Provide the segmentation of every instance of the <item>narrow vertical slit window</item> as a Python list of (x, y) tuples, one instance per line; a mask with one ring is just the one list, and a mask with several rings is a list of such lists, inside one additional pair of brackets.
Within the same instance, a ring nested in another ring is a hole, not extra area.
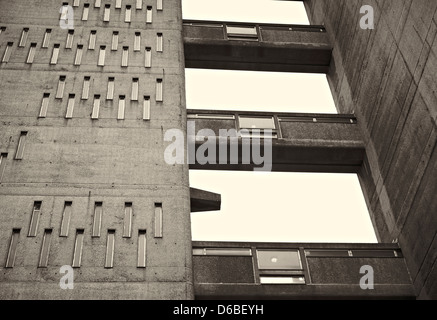
[(6, 63), (10, 61), (9, 60), (11, 55), (12, 50), (13, 42), (8, 42), (6, 47), (4, 53), (2, 60), (2, 63)]
[(61, 224), (60, 231), (60, 237), (68, 237), (70, 222), (72, 214), (72, 202), (68, 201), (66, 201), (64, 205), (64, 207)]
[(126, 238), (130, 238), (132, 233), (132, 222), (133, 216), (132, 203), (128, 202), (126, 202), (125, 205), (123, 231), (123, 237)]
[(104, 14), (104, 18), (103, 21), (105, 22), (109, 22), (110, 20), (110, 4), (105, 4)]
[(66, 76), (61, 75), (59, 78), (57, 89), (56, 95), (55, 98), (58, 99), (62, 99), (64, 91), (65, 86)]
[(29, 28), (24, 28), (22, 31), (18, 47), (25, 47), (26, 45), (27, 40), (28, 36)]
[(157, 52), (163, 52), (163, 34), (161, 33), (157, 33), (157, 49), (156, 47)]
[(50, 64), (54, 65), (58, 63), (57, 62), (59, 55), (60, 48), (60, 44), (54, 44), (54, 46), (51, 59)]
[(118, 114), (117, 119), (119, 120), (123, 120), (125, 117), (125, 97), (124, 95), (120, 95), (119, 98)]
[(0, 182), (1, 184), (2, 180), (6, 165), (7, 153), (1, 153), (0, 156)]
[(115, 79), (114, 77), (110, 77), (108, 78), (107, 95), (107, 100), (113, 100), (114, 96), (115, 83)]
[(43, 40), (42, 44), (42, 48), (47, 48), (49, 47), (51, 35), (52, 29), (46, 29)]
[(129, 47), (125, 46), (123, 47), (122, 60), (121, 66), (124, 67), (128, 67), (128, 61), (129, 51)]
[(8, 250), (8, 255), (7, 255), (5, 267), (8, 268), (13, 268), (14, 266), (17, 248), (19, 239), (20, 229), (13, 229), (12, 232), (11, 238)]
[(146, 266), (146, 253), (147, 243), (146, 234), (146, 230), (139, 230), (138, 235), (138, 256), (137, 267), (141, 268), (145, 268)]
[(163, 80), (159, 78), (158, 78), (156, 82), (156, 101), (158, 102), (162, 102), (163, 100)]
[(84, 231), (83, 229), (77, 229), (76, 231), (76, 235), (74, 248), (72, 266), (74, 268), (79, 268), (81, 265), (81, 261), (83, 249)]
[(75, 94), (69, 94), (68, 102), (67, 107), (67, 109), (65, 117), (66, 119), (70, 119), (73, 118), (74, 107), (75, 101)]
[(157, 0), (157, 11), (163, 11), (163, 0)]
[(95, 49), (96, 39), (96, 35), (97, 31), (95, 30), (91, 30), (89, 38), (89, 44), (88, 48), (89, 50), (93, 50)]
[(152, 6), (147, 6), (146, 17), (146, 23), (151, 24), (152, 22)]
[(100, 8), (101, 6), (101, 0), (95, 0), (95, 3), (94, 7), (96, 8)]
[(90, 79), (90, 77), (85, 75), (83, 83), (82, 95), (81, 99), (83, 100), (87, 100), (89, 97)]
[(52, 229), (45, 229), (43, 237), (41, 249), (39, 262), (38, 267), (41, 268), (46, 268), (48, 265), (48, 261), (50, 250), (50, 246), (52, 235)]
[(93, 119), (97, 119), (99, 118), (100, 100), (100, 95), (94, 95), (94, 100), (92, 114), (91, 118)]
[(122, 5), (122, 0), (116, 0), (115, 3), (115, 8), (117, 9), (121, 9)]
[(41, 213), (41, 208), (42, 202), (40, 201), (35, 201), (34, 204), (33, 208), (29, 225), (28, 236), (29, 237), (36, 237), (38, 228), (39, 220)]
[(144, 96), (143, 109), (143, 120), (150, 120), (150, 96)]
[(139, 82), (139, 78), (133, 78), (132, 80), (132, 84), (131, 99), (132, 101), (136, 101), (138, 100)]
[(151, 68), (152, 62), (152, 54), (151, 47), (146, 47), (145, 50), (145, 67), (147, 68)]
[(31, 64), (33, 63), (36, 51), (36, 49), (37, 43), (31, 43), (28, 54), (26, 62), (27, 64)]
[(79, 66), (81, 63), (83, 52), (83, 45), (79, 44), (77, 46), (77, 50), (76, 52), (74, 64), (75, 66)]
[(98, 61), (98, 66), (104, 66), (105, 62), (105, 54), (106, 46), (100, 46), (100, 49)]
[(89, 12), (89, 3), (86, 3), (85, 2), (83, 11), (82, 16), (82, 21), (86, 21), (88, 20)]
[(38, 117), (41, 118), (45, 118), (47, 114), (49, 103), (50, 93), (44, 93), (41, 105), (40, 112)]
[(118, 49), (118, 43), (119, 33), (118, 31), (114, 31), (112, 37), (112, 41), (111, 50), (113, 51), (117, 51)]
[(136, 8), (137, 10), (141, 10), (142, 8), (142, 0), (136, 0)]
[(95, 202), (94, 209), (93, 225), (92, 232), (92, 237), (100, 237), (102, 220), (103, 212), (103, 203), (101, 202)]
[(125, 22), (126, 22), (130, 23), (131, 21), (131, 7), (130, 5), (126, 5), (125, 18)]
[(6, 29), (6, 27), (0, 27), (0, 36), (1, 34), (1, 33), (5, 31)]
[(135, 32), (134, 45), (134, 51), (140, 51), (141, 41), (141, 33), (139, 32)]
[(22, 160), (23, 158), (25, 146), (27, 134), (29, 132), (25, 131), (23, 131), (20, 133), (20, 137), (19, 139), (17, 148), (15, 156), (16, 161), (17, 160)]
[(157, 238), (162, 238), (163, 236), (163, 216), (162, 203), (155, 203), (154, 223), (154, 229), (155, 234), (154, 237)]
[(108, 230), (107, 239), (106, 255), (105, 260), (105, 268), (113, 268), (114, 253), (115, 245), (115, 230), (110, 229)]
[(74, 0), (73, 3), (73, 7), (78, 7), (80, 4), (80, 0)]
[(66, 40), (66, 44), (65, 48), (67, 49), (71, 49), (73, 45), (74, 34), (74, 30), (68, 30), (67, 38)]

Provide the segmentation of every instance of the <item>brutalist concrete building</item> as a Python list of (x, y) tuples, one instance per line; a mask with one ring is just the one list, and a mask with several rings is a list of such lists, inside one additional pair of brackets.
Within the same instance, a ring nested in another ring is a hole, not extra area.
[[(182, 21), (181, 0), (107, 0), (33, 1), (0, 1), (0, 260), (0, 299), (248, 299), (382, 298), (427, 299), (437, 298), (437, 259), (436, 138), (437, 2), (430, 0), (363, 1), (359, 0), (304, 0), (311, 25), (256, 24), (218, 21)], [(167, 164), (164, 160), (166, 130), (175, 129), (187, 133), (187, 120), (195, 121), (197, 129), (247, 129), (248, 136), (236, 139), (251, 139), (251, 128), (272, 130), (272, 171), (339, 172), (358, 173), (379, 244), (344, 244), (191, 242), (190, 212), (220, 209), (220, 195), (189, 187), (189, 169), (254, 170), (254, 163), (212, 164)], [(199, 110), (186, 110), (184, 67), (195, 68), (326, 73), (339, 115)], [(360, 29), (360, 7), (370, 4), (375, 12), (375, 29)], [(360, 284), (362, 266), (372, 266), (375, 286), (364, 290)], [(74, 289), (61, 289), (64, 265), (74, 270)]]

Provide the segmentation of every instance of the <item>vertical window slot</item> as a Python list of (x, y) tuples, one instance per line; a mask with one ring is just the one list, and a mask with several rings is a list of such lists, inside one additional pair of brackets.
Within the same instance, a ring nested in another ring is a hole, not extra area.
[(151, 24), (152, 22), (152, 6), (147, 6), (146, 17), (146, 23)]
[(158, 78), (156, 82), (156, 101), (158, 102), (162, 102), (163, 100), (163, 80), (159, 78)]
[(67, 109), (65, 117), (66, 119), (70, 119), (73, 118), (74, 107), (75, 101), (75, 94), (69, 94), (68, 102), (67, 107)]
[(132, 80), (132, 84), (131, 99), (132, 101), (136, 101), (138, 100), (139, 82), (139, 78), (133, 78)]
[(136, 8), (137, 10), (141, 10), (142, 8), (142, 0), (136, 0)]
[(55, 98), (58, 99), (62, 99), (64, 91), (65, 86), (66, 76), (60, 76), (58, 83), (57, 90)]
[(44, 93), (41, 105), (40, 112), (38, 117), (41, 118), (45, 118), (47, 114), (49, 103), (50, 93)]
[(125, 117), (125, 96), (120, 94), (119, 99), (118, 115), (117, 118), (119, 120), (123, 120)]
[(24, 28), (22, 31), (18, 47), (25, 47), (27, 40), (28, 36), (29, 28)]
[(157, 33), (157, 52), (163, 52), (163, 34), (161, 33)]
[(145, 50), (145, 67), (147, 68), (151, 68), (152, 60), (151, 47), (146, 47)]
[(137, 267), (141, 268), (145, 268), (146, 266), (146, 253), (147, 243), (146, 234), (146, 230), (139, 230), (138, 237), (138, 256)]
[(27, 64), (31, 64), (33, 63), (36, 51), (36, 49), (37, 43), (31, 43), (29, 51), (26, 62)]
[(128, 59), (129, 51), (129, 47), (125, 46), (123, 48), (122, 58), (122, 62), (121, 66), (124, 67), (128, 67)]
[(94, 98), (94, 100), (92, 114), (92, 119), (98, 119), (99, 115), (100, 103), (100, 95), (95, 95)]
[(75, 66), (79, 66), (81, 63), (81, 61), (83, 53), (83, 45), (78, 44), (77, 47), (77, 48), (74, 64)]
[(9, 154), (5, 153), (1, 153), (0, 156), (0, 183), (1, 183), (3, 175), (5, 170), (6, 164), (7, 155)]
[(80, 4), (80, 0), (74, 0), (73, 3), (73, 7), (78, 7)]
[(74, 30), (68, 30), (67, 38), (66, 40), (66, 44), (65, 48), (67, 49), (71, 49), (73, 45), (74, 34)]
[(6, 63), (10, 61), (9, 60), (11, 55), (12, 50), (13, 42), (8, 42), (6, 47), (4, 53), (2, 60), (2, 63)]
[(25, 146), (27, 134), (27, 131), (22, 131), (20, 134), (20, 136), (16, 152), (15, 157), (16, 160), (22, 160), (23, 158)]
[(60, 48), (60, 44), (54, 44), (54, 46), (51, 59), (50, 64), (53, 65), (57, 64), (57, 62), (59, 55)]
[(105, 4), (104, 14), (104, 18), (103, 21), (105, 22), (109, 22), (110, 20), (110, 4)]
[(114, 77), (110, 77), (108, 78), (107, 95), (107, 100), (113, 100), (114, 96), (115, 83), (115, 79)]
[(72, 266), (74, 268), (79, 268), (81, 265), (81, 261), (83, 249), (84, 231), (83, 229), (77, 229), (76, 231), (76, 235), (74, 248)]
[(98, 66), (104, 66), (105, 62), (105, 52), (106, 46), (100, 46), (100, 49), (98, 61)]
[(125, 18), (125, 22), (130, 23), (131, 21), (131, 7), (130, 5), (126, 5)]
[(60, 231), (60, 237), (68, 237), (70, 222), (72, 214), (72, 202), (66, 201), (64, 205), (64, 207), (61, 224)]
[(154, 237), (157, 238), (162, 238), (163, 236), (163, 216), (162, 203), (155, 203), (154, 225), (154, 231), (155, 233)]
[(102, 202), (96, 202), (94, 208), (93, 226), (92, 231), (92, 237), (100, 237), (101, 228), (103, 212), (103, 206)]
[(122, 0), (116, 0), (115, 3), (115, 8), (117, 9), (121, 9), (122, 5)]
[(106, 252), (105, 263), (105, 268), (113, 268), (114, 253), (115, 245), (115, 230), (108, 229), (107, 240)]
[(46, 29), (46, 32), (45, 32), (42, 44), (42, 48), (48, 48), (49, 46), (50, 40), (52, 29)]
[(85, 3), (84, 6), (82, 17), (82, 21), (86, 21), (88, 20), (89, 12), (89, 3)]
[(118, 31), (114, 31), (112, 37), (112, 42), (111, 49), (112, 51), (116, 51), (118, 48), (118, 41), (119, 33)]
[(82, 96), (81, 100), (87, 100), (89, 97), (90, 79), (90, 77), (85, 75), (83, 83)]
[(13, 229), (9, 246), (8, 253), (5, 266), (7, 268), (13, 268), (14, 266), (17, 248), (19, 239), (20, 229)]
[(42, 202), (40, 201), (35, 201), (34, 204), (31, 216), (31, 218), (29, 226), (28, 237), (36, 237), (38, 228), (39, 220), (41, 213), (41, 208)]
[(157, 11), (163, 11), (163, 0), (157, 0)]
[(89, 44), (88, 48), (89, 50), (93, 50), (95, 49), (96, 39), (96, 32), (98, 31), (94, 30), (91, 30), (89, 38)]
[(95, 0), (95, 3), (94, 7), (96, 8), (100, 8), (101, 6), (101, 0)]
[(141, 33), (139, 32), (135, 32), (134, 45), (134, 51), (140, 51), (141, 41)]
[(131, 237), (132, 229), (132, 224), (133, 214), (132, 203), (128, 202), (126, 202), (125, 205), (123, 231), (123, 237), (125, 238), (129, 238)]
[(150, 120), (150, 96), (144, 96), (143, 109), (143, 120)]
[(52, 229), (45, 229), (41, 248), (40, 257), (38, 267), (42, 268), (46, 268), (48, 265), (48, 261), (50, 250), (50, 246), (52, 235)]

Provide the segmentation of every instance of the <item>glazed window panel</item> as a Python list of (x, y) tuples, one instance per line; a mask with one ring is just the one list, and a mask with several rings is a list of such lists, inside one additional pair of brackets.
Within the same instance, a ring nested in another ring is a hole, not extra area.
[(40, 112), (38, 117), (40, 118), (44, 118), (46, 117), (49, 105), (50, 93), (44, 93), (41, 105)]
[(40, 201), (35, 201), (34, 204), (33, 208), (29, 225), (28, 237), (36, 237), (38, 228), (39, 221), (41, 213), (41, 208), (42, 202)]
[(67, 105), (67, 109), (65, 117), (66, 119), (70, 119), (73, 118), (74, 107), (75, 103), (75, 94), (69, 94), (68, 102)]
[(41, 249), (39, 262), (38, 267), (42, 268), (46, 268), (48, 265), (48, 260), (50, 251), (50, 247), (52, 235), (52, 229), (46, 229), (44, 232)]
[(13, 229), (7, 255), (5, 266), (5, 268), (13, 268), (15, 263), (16, 253), (19, 240), (20, 229)]

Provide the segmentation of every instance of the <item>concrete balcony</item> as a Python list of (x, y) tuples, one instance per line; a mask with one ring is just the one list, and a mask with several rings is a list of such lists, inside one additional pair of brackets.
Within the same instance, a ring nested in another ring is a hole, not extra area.
[(185, 59), (185, 67), (190, 68), (244, 70), (286, 72), (296, 72), (327, 73), (331, 61), (332, 47), (325, 29), (323, 26), (263, 24), (189, 20), (184, 20), (183, 27)]
[[(407, 267), (400, 248), (394, 244), (314, 244), (255, 243), (208, 242), (193, 242), (194, 288), (196, 299), (415, 299), (415, 293)], [(372, 266), (374, 283), (373, 289), (361, 289), (360, 280), (367, 272), (359, 273), (362, 266)]]
[[(272, 133), (271, 147), (272, 159), (265, 159), (271, 162), (271, 170), (283, 172), (324, 172), (357, 173), (361, 167), (365, 153), (365, 148), (356, 119), (353, 115), (320, 114), (281, 113), (198, 110), (188, 110), (188, 138), (191, 145), (195, 144), (196, 152), (205, 141), (194, 137), (201, 130), (210, 138), (216, 140), (216, 147), (214, 163), (199, 163), (198, 158), (194, 159), (190, 158), (190, 169), (223, 170), (242, 170), (249, 171), (262, 166), (256, 164), (251, 157), (250, 162), (244, 161), (243, 156), (244, 143), (250, 143), (256, 137), (252, 135), (254, 129), (259, 129), (261, 134), (268, 128)], [(226, 163), (220, 163), (220, 157), (224, 157), (218, 143), (218, 139), (227, 139)], [(231, 141), (238, 143), (238, 156), (231, 157)], [(265, 151), (262, 135), (259, 140), (261, 153)], [(246, 135), (241, 133), (246, 130)]]

